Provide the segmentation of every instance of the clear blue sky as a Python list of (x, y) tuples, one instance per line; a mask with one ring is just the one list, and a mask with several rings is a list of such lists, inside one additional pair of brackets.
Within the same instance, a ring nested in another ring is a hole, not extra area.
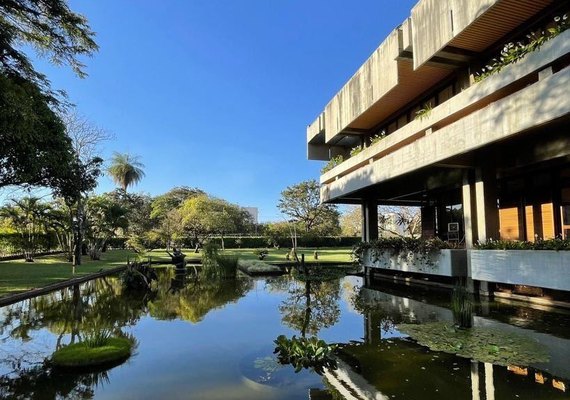
[[(101, 50), (92, 58), (86, 60), (89, 77), (83, 80), (75, 77), (68, 68), (54, 67), (42, 62), (35, 64), (51, 78), (53, 88), (65, 90), (81, 114), (115, 135), (115, 140), (104, 145), (103, 157), (108, 158), (114, 150), (139, 155), (146, 168), (146, 178), (132, 190), (157, 195), (179, 185), (198, 187), (211, 194), (241, 205), (259, 207), (261, 221), (278, 220), (279, 214), (276, 205), (282, 190), (289, 185), (318, 176), (323, 162), (306, 160), (306, 127), (323, 109), (326, 104), (390, 32), (408, 16), (415, 0), (318, 0), (172, 0), (162, 1), (138, 0), (107, 0), (85, 1), (73, 0), (70, 7), (88, 17)], [(112, 190), (114, 186), (107, 176), (100, 179), (99, 192)]]

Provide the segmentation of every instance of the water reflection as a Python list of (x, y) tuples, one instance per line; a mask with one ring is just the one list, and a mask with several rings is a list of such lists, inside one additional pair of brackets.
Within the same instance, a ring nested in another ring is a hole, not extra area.
[[(570, 381), (570, 319), (566, 312), (550, 312), (519, 306), (473, 300), (471, 305), (455, 307), (450, 294), (397, 289), (393, 286), (362, 286), (355, 278), (316, 280), (287, 276), (262, 280), (203, 281), (192, 275), (177, 274), (174, 269), (160, 272), (158, 284), (149, 293), (125, 293), (118, 278), (110, 277), (5, 307), (0, 309), (0, 398), (197, 398), (300, 399), (327, 389), (339, 398), (470, 399), (569, 399), (570, 393), (565, 385)], [(501, 366), (478, 357), (468, 358), (431, 350), (399, 330), (400, 325), (428, 326), (432, 324), (461, 325), (462, 319), (471, 323), (475, 329), (496, 330), (510, 337), (523, 337), (544, 347), (550, 361)], [(67, 374), (54, 370), (45, 361), (57, 347), (83, 340), (86, 334), (99, 328), (135, 335), (139, 343), (138, 353), (122, 366), (92, 374)], [(276, 365), (273, 353), (274, 339), (280, 335), (316, 336), (341, 346), (337, 369), (325, 372), (326, 384), (318, 374), (305, 370), (296, 375), (293, 368)]]
[[(109, 383), (108, 373), (104, 371), (80, 373), (63, 372), (51, 367), (49, 358), (54, 351), (65, 345), (79, 342), (93, 332), (107, 331), (115, 335), (122, 335), (125, 329), (135, 326), (144, 315), (149, 314), (157, 319), (180, 319), (196, 323), (200, 321), (212, 310), (243, 297), (252, 287), (251, 280), (201, 281), (171, 269), (160, 271), (158, 283), (151, 291), (131, 291), (123, 290), (119, 277), (106, 277), (23, 301), (1, 309), (0, 332), (0, 398), (30, 399), (92, 398), (95, 389)], [(26, 342), (32, 342), (34, 346), (24, 347)], [(46, 331), (52, 335), (41, 334)]]

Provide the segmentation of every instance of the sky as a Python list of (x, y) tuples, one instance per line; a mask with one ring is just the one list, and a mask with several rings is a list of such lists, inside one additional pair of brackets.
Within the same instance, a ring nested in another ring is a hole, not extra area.
[[(276, 206), (282, 190), (305, 179), (318, 179), (323, 162), (306, 160), (306, 128), (320, 113), (331, 99), (392, 30), (408, 17), (415, 0), (168, 0), (164, 1), (136, 0), (70, 0), (70, 7), (88, 18), (100, 49), (92, 58), (85, 59), (87, 79), (77, 78), (69, 68), (53, 66), (40, 58), (34, 65), (51, 79), (53, 88), (65, 90), (78, 112), (115, 137), (101, 146), (103, 158), (108, 160), (114, 151), (139, 156), (147, 176), (130, 191), (159, 195), (176, 186), (198, 187), (213, 195), (243, 206), (259, 207), (260, 221), (275, 221), (281, 218)], [(113, 191), (114, 185), (108, 176), (101, 179), (97, 192)]]

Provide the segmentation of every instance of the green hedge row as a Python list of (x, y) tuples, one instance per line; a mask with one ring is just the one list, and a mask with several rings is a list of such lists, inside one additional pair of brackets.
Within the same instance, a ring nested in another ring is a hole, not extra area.
[[(271, 247), (275, 245), (285, 248), (291, 248), (291, 238), (285, 238), (271, 239), (267, 237), (244, 237), (238, 238), (234, 237), (224, 238), (224, 246), (227, 248), (260, 248)], [(296, 244), (300, 247), (351, 247), (361, 242), (361, 237), (299, 237)], [(126, 244), (127, 238), (113, 238), (108, 241), (108, 246), (112, 248), (125, 248)], [(178, 244), (186, 248), (192, 248), (194, 244), (191, 239), (187, 239)], [(221, 246), (221, 238), (213, 238), (209, 240)]]
[[(0, 233), (0, 256), (7, 256), (21, 254), (23, 250), (23, 240), (20, 234), (16, 233)], [(36, 252), (50, 252), (59, 248), (59, 244), (56, 235), (53, 233), (41, 234), (37, 235), (36, 242)]]

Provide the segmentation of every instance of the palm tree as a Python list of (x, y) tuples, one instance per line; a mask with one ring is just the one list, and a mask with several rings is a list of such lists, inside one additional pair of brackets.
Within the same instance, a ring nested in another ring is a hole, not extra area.
[(139, 157), (130, 155), (126, 153), (124, 154), (115, 152), (112, 158), (111, 166), (107, 170), (114, 182), (122, 188), (126, 192), (128, 187), (138, 183), (145, 175), (143, 169), (145, 165), (138, 161)]

